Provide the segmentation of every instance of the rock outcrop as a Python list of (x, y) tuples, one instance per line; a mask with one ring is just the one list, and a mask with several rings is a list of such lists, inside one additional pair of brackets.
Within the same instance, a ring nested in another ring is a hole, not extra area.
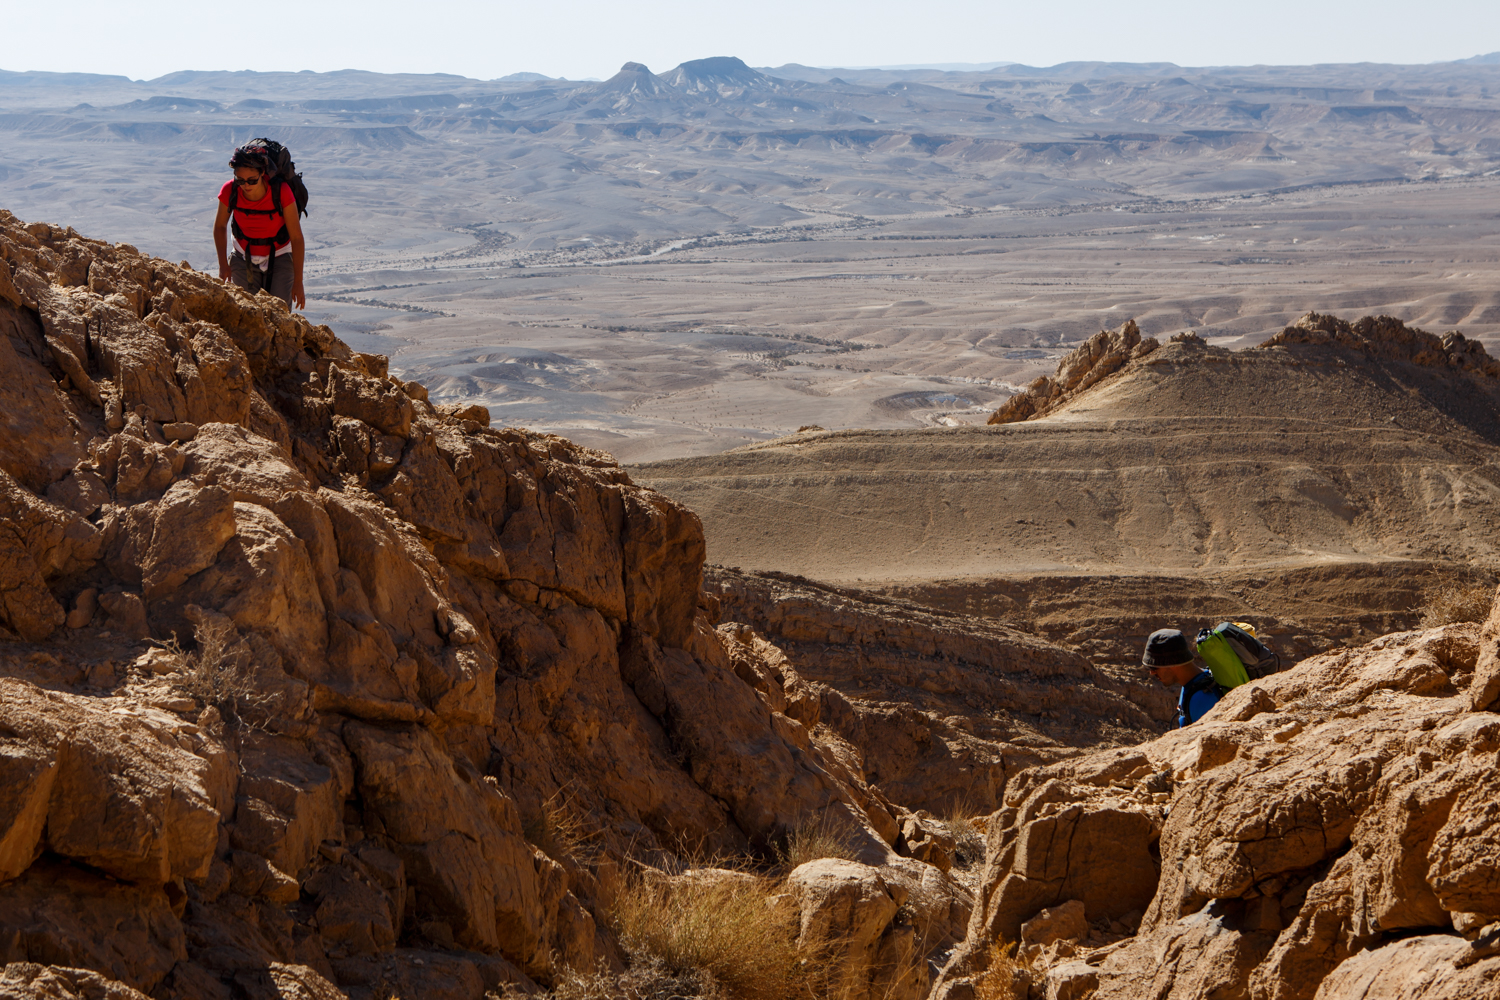
[(1499, 609), (1485, 626), (1459, 625), (1387, 636), (1361, 648), (1337, 650), (1231, 692), (1204, 720), (1136, 748), (1095, 753), (1027, 771), (1009, 784), (1002, 810), (992, 819), (985, 874), (966, 940), (950, 962), (939, 996), (965, 997), (990, 960), (995, 942), (1024, 940), (1026, 923), (1047, 908), (1081, 903), (1089, 926), (1063, 955), (1043, 956), (1028, 972), (1039, 995), (1107, 998), (1236, 996), (1265, 1000), (1303, 1000), (1384, 996), (1494, 998), (1500, 976), (1500, 826), (1495, 825), (1500, 718), (1489, 708), (1500, 621)]
[(478, 997), (507, 983), (527, 991), (576, 969), (621, 967), (607, 907), (619, 860), (680, 869), (690, 857), (766, 854), (808, 822), (835, 829), (859, 864), (928, 886), (949, 925), (968, 897), (938, 870), (898, 853), (906, 818), (865, 775), (860, 754), (823, 722), (824, 704), (775, 648), (739, 625), (716, 629), (700, 586), (704, 536), (691, 511), (632, 482), (609, 457), (546, 435), (490, 427), (483, 411), (433, 408), (421, 386), (389, 376), (384, 357), (354, 353), (327, 329), (188, 268), (0, 212), (0, 756), (0, 956), (3, 996), (304, 997)]
[(1260, 344), (1260, 349), (1299, 344), (1334, 345), (1362, 352), (1371, 358), (1405, 362), (1428, 367), (1444, 367), (1493, 379), (1500, 378), (1500, 362), (1490, 357), (1481, 342), (1467, 338), (1459, 331), (1450, 331), (1440, 336), (1407, 326), (1401, 321), (1390, 316), (1367, 317), (1351, 322), (1329, 315), (1309, 312), (1292, 325)]
[(1154, 338), (1143, 338), (1134, 320), (1128, 320), (1116, 330), (1101, 330), (1060, 360), (1054, 376), (1040, 376), (1022, 391), (1008, 398), (987, 421), (991, 425), (1017, 422), (1044, 416), (1121, 369), (1132, 360), (1148, 355), (1160, 345)]

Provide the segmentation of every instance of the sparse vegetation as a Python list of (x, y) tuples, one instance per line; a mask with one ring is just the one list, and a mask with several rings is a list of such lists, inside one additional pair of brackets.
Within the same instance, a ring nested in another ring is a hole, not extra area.
[[(723, 991), (705, 970), (674, 972), (658, 959), (648, 957), (634, 962), (631, 968), (619, 974), (602, 971), (589, 974), (572, 973), (563, 976), (548, 996), (553, 1000), (727, 1000)], [(509, 990), (503, 993), (487, 995), (496, 1000), (521, 1000), (526, 994)]]
[(1031, 978), (1029, 966), (1018, 957), (1017, 943), (998, 939), (991, 943), (988, 953), (988, 963), (984, 972), (976, 978), (974, 985), (976, 1000), (1027, 1000)]
[(523, 833), (527, 840), (556, 861), (585, 860), (589, 853), (589, 847), (596, 835), (579, 816), (563, 789), (559, 789), (543, 803), (540, 812), (523, 824)]
[(174, 638), (160, 645), (179, 660), (180, 687), (184, 693), (198, 701), (207, 709), (212, 707), (229, 726), (255, 726), (264, 722), (274, 711), (279, 700), (277, 693), (264, 691), (256, 683), (257, 671), (249, 649), (230, 620), (221, 615), (202, 618), (194, 627), (196, 650), (185, 652)]
[(839, 858), (847, 860), (856, 860), (849, 832), (835, 821), (826, 817), (808, 820), (789, 832), (783, 845), (778, 845), (776, 851), (778, 860), (783, 868), (790, 871), (808, 862), (825, 858)]
[(1432, 628), (1453, 623), (1482, 621), (1487, 618), (1496, 595), (1495, 585), (1488, 583), (1470, 583), (1466, 584), (1448, 584), (1428, 592), (1423, 603), (1416, 608), (1423, 628)]
[(953, 804), (947, 817), (941, 821), (945, 833), (953, 839), (955, 845), (954, 862), (957, 867), (964, 869), (972, 868), (984, 862), (986, 846), (986, 831), (980, 820), (981, 814), (971, 801), (964, 799)]
[[(795, 942), (797, 935), (794, 910), (777, 899), (785, 891), (781, 879), (738, 873), (708, 876), (687, 887), (650, 873), (628, 877), (612, 914), (614, 928), (642, 987), (669, 980), (696, 983), (699, 992), (678, 995), (709, 998), (722, 996), (730, 1000), (785, 1000), (810, 993), (809, 977), (817, 971), (801, 961)], [(655, 997), (656, 993), (620, 993), (608, 996)], [(591, 994), (576, 994), (567, 1000), (590, 1000)]]

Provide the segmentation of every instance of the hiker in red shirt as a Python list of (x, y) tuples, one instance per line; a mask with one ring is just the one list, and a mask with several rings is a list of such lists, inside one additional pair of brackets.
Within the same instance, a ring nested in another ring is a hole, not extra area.
[[(219, 257), (219, 276), (254, 294), (263, 289), (297, 308), (305, 308), (306, 299), (303, 285), (304, 239), (300, 226), (297, 203), (289, 185), (277, 176), (262, 147), (253, 145), (237, 148), (229, 164), (235, 176), (220, 189), (213, 237)], [(229, 257), (226, 227), (232, 224), (235, 252)]]

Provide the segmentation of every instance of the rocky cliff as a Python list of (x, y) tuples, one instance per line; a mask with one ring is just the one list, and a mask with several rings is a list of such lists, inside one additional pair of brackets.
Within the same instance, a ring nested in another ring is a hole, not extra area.
[[(839, 834), (843, 868), (788, 891), (809, 942), (847, 892), (877, 886), (890, 911), (860, 924), (865, 957), (845, 986), (865, 997), (896, 948), (945, 949), (961, 935), (970, 904), (921, 820), (891, 802), (865, 776), (861, 752), (823, 721), (851, 709), (835, 690), (806, 682), (778, 651), (742, 625), (718, 626), (700, 584), (704, 537), (691, 511), (632, 482), (610, 458), (544, 435), (488, 427), (485, 411), (434, 408), (423, 390), (265, 297), (253, 298), (191, 269), (0, 212), (0, 627), (0, 959), (0, 996), (472, 998), (499, 989), (531, 991), (579, 971), (620, 971), (629, 955), (609, 919), (625, 870), (673, 875), (696, 858), (766, 859), (809, 823)], [(927, 966), (917, 957), (899, 995), (924, 993)]]

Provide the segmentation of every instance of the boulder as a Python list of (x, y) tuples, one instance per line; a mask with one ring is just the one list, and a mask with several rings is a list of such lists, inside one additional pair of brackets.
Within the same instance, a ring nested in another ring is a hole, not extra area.
[(146, 1000), (146, 995), (122, 983), (116, 982), (89, 970), (45, 965), (16, 961), (0, 969), (0, 1000)]
[[(215, 850), (225, 791), (233, 782), (228, 763), (171, 716), (158, 712), (98, 707), (92, 699), (43, 691), (28, 683), (0, 677), (0, 732), (15, 733), (25, 741), (11, 760), (19, 783), (4, 787), (5, 813), (15, 817), (5, 840), (13, 865), (34, 856), (39, 846), (125, 881), (158, 886), (174, 878), (203, 878)], [(46, 795), (45, 835), (29, 843), (44, 791)]]
[(1497, 995), (1497, 984), (1500, 980), (1500, 957), (1492, 956), (1475, 960), (1470, 946), (1461, 939), (1445, 935), (1426, 935), (1400, 940), (1356, 955), (1342, 963), (1321, 983), (1314, 1000), (1491, 1000)]
[(0, 961), (33, 963), (87, 969), (145, 992), (152, 990), (187, 954), (184, 930), (162, 885), (131, 886), (64, 863), (39, 860), (13, 881), (0, 885)]
[[(827, 970), (830, 992), (856, 1000), (887, 995), (881, 988), (895, 982), (903, 988), (896, 995), (920, 997), (925, 991), (901, 976), (897, 964), (912, 957), (901, 929), (892, 923), (907, 895), (902, 887), (888, 883), (876, 868), (850, 861), (832, 858), (808, 862), (795, 869), (788, 878), (788, 889), (799, 914), (798, 947), (808, 954), (808, 961), (822, 964)], [(920, 986), (925, 988), (925, 971), (923, 967)]]

